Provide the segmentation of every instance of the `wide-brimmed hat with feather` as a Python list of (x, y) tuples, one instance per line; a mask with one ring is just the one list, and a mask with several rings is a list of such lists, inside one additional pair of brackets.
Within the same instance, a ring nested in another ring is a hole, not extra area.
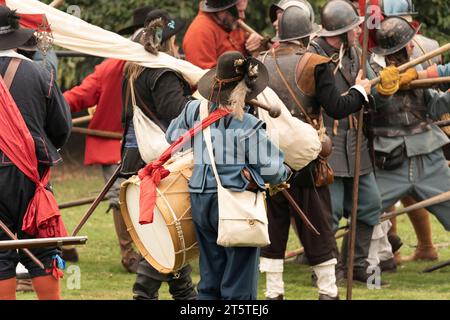
[(210, 101), (219, 105), (228, 106), (236, 104), (242, 107), (245, 102), (257, 97), (268, 85), (269, 77), (266, 67), (257, 59), (250, 57), (246, 58), (242, 53), (235, 51), (231, 51), (225, 53), (219, 57), (217, 66), (208, 71), (200, 80), (198, 84), (198, 90), (201, 95)]
[(30, 29), (20, 28), (19, 24), (20, 16), (17, 15), (16, 12), (5, 6), (0, 6), (0, 50), (6, 50), (18, 48), (22, 46), (30, 40), (34, 36), (35, 30)]

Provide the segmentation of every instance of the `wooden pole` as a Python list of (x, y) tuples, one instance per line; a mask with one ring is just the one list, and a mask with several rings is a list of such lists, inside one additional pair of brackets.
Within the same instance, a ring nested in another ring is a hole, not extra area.
[(72, 120), (72, 125), (74, 126), (90, 122), (92, 120), (93, 116), (89, 115), (87, 116), (79, 117)]
[[(361, 154), (362, 139), (363, 135), (364, 105), (358, 115), (357, 138), (356, 144), (353, 182), (352, 199), (352, 209), (350, 219), (350, 227), (348, 251), (347, 272), (347, 292), (346, 296), (347, 300), (352, 300), (353, 278), (353, 274), (354, 256), (356, 235), (357, 215), (359, 192), (359, 180), (360, 176)], [(367, 76), (367, 68), (368, 52), (369, 32), (368, 26), (369, 12), (368, 10), (369, 6), (369, 0), (366, 0), (364, 9), (365, 14), (364, 27), (363, 50), (361, 60), (362, 77), (364, 80)]]
[(117, 168), (110, 178), (100, 193), (95, 199), (94, 201), (73, 231), (72, 236), (76, 236), (81, 229), (85, 224), (93, 213), (99, 204), (103, 199), (114, 183), (117, 179), (120, 173), (121, 167), (119, 164)]
[[(84, 205), (88, 204), (92, 204), (95, 201), (96, 197), (91, 197), (93, 198), (85, 198), (68, 202), (59, 204), (59, 209), (61, 210)], [(105, 198), (101, 200), (104, 201), (108, 200), (109, 199)]]
[(440, 127), (444, 127), (450, 125), (450, 120), (439, 120), (441, 121), (437, 121), (432, 124), (439, 126)]
[[(285, 260), (288, 259), (292, 258), (304, 253), (305, 251), (303, 247), (299, 248), (299, 249), (289, 252), (286, 253), (284, 258)], [(335, 239), (338, 239), (343, 237), (350, 231), (346, 230), (348, 231), (342, 232), (340, 233), (335, 235)]]
[(124, 137), (121, 133), (113, 132), (98, 130), (83, 128), (77, 127), (73, 127), (72, 130), (73, 133), (77, 133), (104, 138), (120, 140)]
[(263, 36), (258, 33), (258, 32), (248, 25), (243, 21), (240, 19), (238, 20), (237, 21), (238, 25), (245, 31), (251, 34), (253, 33), (258, 35), (259, 36), (263, 38)]
[(409, 90), (419, 88), (429, 88), (437, 85), (446, 84), (450, 83), (450, 77), (441, 77), (437, 78), (434, 78), (417, 80), (413, 81), (408, 85), (401, 88), (401, 90)]
[[(441, 55), (448, 51), (450, 51), (450, 43), (447, 44), (422, 56), (418, 58), (414, 59), (409, 62), (404, 64), (399, 67), (398, 68), (401, 73), (424, 62), (435, 57), (436, 56)], [(371, 84), (372, 86), (378, 84), (380, 81), (380, 77), (378, 77), (371, 80)]]
[(437, 270), (441, 269), (445, 267), (450, 266), (450, 260), (443, 262), (438, 264), (438, 265), (428, 268), (422, 271), (422, 273), (430, 273)]
[(393, 212), (384, 214), (380, 218), (382, 222), (398, 216), (412, 211), (424, 208), (438, 204), (443, 202), (450, 201), (450, 191), (448, 191), (438, 195), (414, 204), (405, 208), (402, 208)]
[[(27, 256), (37, 265), (42, 269), (44, 270), (45, 268), (42, 262), (27, 249), (22, 249)], [(0, 227), (8, 236), (11, 240), (19, 241), (17, 240), (19, 240), (14, 234), (7, 226), (8, 225), (4, 224), (0, 219)]]
[(54, 0), (53, 2), (48, 5), (55, 8), (58, 8), (64, 4), (64, 0)]

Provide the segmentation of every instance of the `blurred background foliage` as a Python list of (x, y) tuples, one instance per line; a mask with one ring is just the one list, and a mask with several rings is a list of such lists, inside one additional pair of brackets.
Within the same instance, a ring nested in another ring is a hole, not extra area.
[[(195, 16), (198, 10), (198, 0), (67, 0), (60, 10), (67, 11), (68, 6), (75, 5), (80, 7), (80, 18), (108, 30), (116, 31), (131, 24), (133, 10), (139, 7), (147, 5), (167, 10), (171, 14), (181, 18), (189, 23)], [(423, 23), (421, 32), (426, 35), (445, 43), (450, 41), (450, 0), (414, 0), (416, 9), (419, 13), (416, 19)], [(92, 71), (94, 66), (100, 62), (100, 58), (66, 58), (60, 60), (59, 81), (63, 89), (67, 89), (77, 84), (88, 74)], [(247, 23), (264, 35), (273, 35), (273, 30), (268, 15), (269, 7), (275, 0), (249, 0), (249, 6), (247, 10)], [(318, 22), (320, 20), (320, 8), (327, 0), (309, 0), (315, 10)], [(183, 35), (180, 35), (178, 40), (180, 44)], [(49, 4), (52, 0), (42, 0)]]

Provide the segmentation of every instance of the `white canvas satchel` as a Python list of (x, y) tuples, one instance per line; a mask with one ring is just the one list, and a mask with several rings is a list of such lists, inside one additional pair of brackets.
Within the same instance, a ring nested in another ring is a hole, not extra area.
[[(265, 201), (265, 193), (260, 191), (256, 192), (247, 191), (239, 192), (232, 191), (227, 189), (222, 186), (218, 172), (215, 163), (212, 144), (210, 126), (204, 129), (204, 137), (217, 185), (219, 216), (217, 244), (226, 247), (263, 247), (270, 244), (268, 229), (268, 222)], [(200, 107), (200, 112), (202, 120), (208, 116), (208, 102), (203, 100)]]
[(160, 157), (159, 156), (170, 146), (166, 140), (165, 135), (162, 129), (146, 116), (139, 106), (137, 106), (133, 82), (130, 78), (129, 84), (130, 83), (131, 94), (133, 109), (133, 123), (138, 146), (139, 152), (145, 163), (149, 163)]

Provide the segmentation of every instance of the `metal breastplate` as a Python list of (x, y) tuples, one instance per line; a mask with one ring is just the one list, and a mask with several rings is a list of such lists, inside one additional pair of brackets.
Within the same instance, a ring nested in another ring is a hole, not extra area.
[[(392, 96), (383, 106), (375, 111), (373, 117), (373, 131), (374, 135), (379, 136), (393, 137), (411, 135), (421, 133), (430, 130), (427, 107), (424, 98), (424, 92), (420, 89), (412, 90), (399, 91)], [(382, 68), (371, 57), (370, 62), (371, 67), (378, 76)]]
[[(298, 88), (297, 83), (296, 74), (297, 66), (303, 55), (291, 51), (285, 54), (277, 52), (277, 62), (284, 76), (305, 110), (311, 118), (315, 118), (319, 113), (319, 105), (315, 98), (306, 95)], [(263, 61), (270, 75), (269, 83), (269, 87), (274, 90), (289, 110), (293, 116), (305, 121), (305, 117), (303, 113), (292, 97), (282, 80), (277, 70), (273, 56), (269, 53), (260, 57), (260, 60)]]

